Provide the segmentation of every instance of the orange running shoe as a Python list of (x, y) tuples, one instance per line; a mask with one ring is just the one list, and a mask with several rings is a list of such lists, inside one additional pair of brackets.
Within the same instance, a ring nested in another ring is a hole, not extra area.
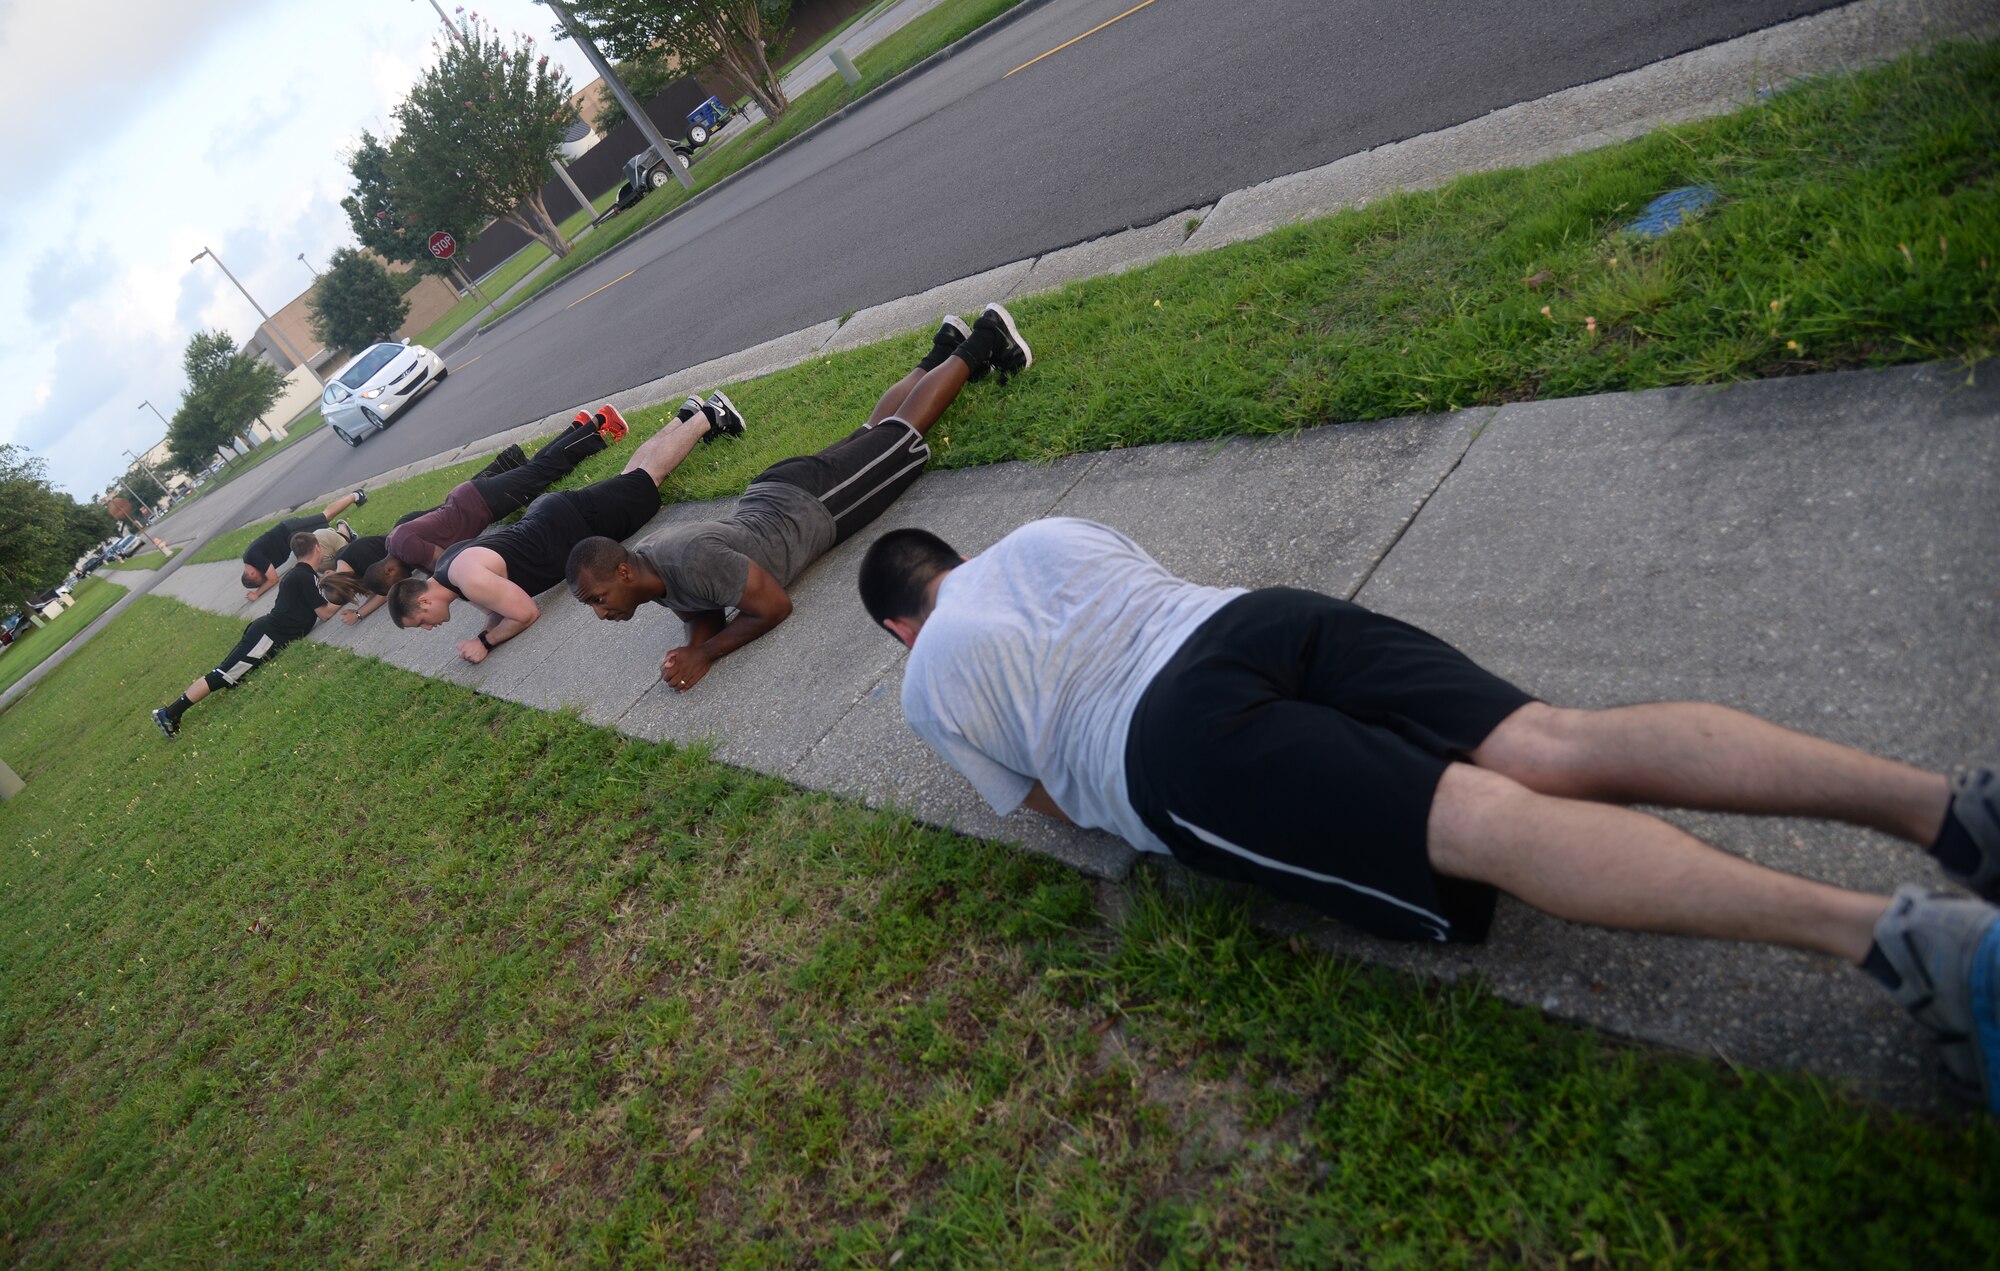
[(597, 416), (600, 432), (608, 443), (614, 443), (624, 438), (629, 430), (626, 422), (615, 407), (607, 402), (600, 406)]
[(572, 421), (572, 426), (582, 427), (594, 429), (598, 427), (598, 422), (591, 412), (587, 410), (579, 410)]

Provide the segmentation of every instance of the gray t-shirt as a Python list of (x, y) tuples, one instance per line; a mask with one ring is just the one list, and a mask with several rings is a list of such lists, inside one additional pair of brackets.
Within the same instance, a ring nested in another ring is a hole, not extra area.
[(780, 481), (760, 481), (749, 486), (734, 512), (727, 519), (668, 526), (630, 548), (666, 582), (666, 592), (657, 603), (684, 612), (722, 610), (739, 605), (748, 580), (748, 565), (752, 560), (786, 587), (837, 541), (836, 524), (817, 497), (799, 487)]
[(1080, 825), (1112, 831), (1142, 851), (1167, 851), (1130, 805), (1124, 751), (1132, 714), (1155, 675), (1202, 622), (1243, 590), (1199, 586), (1173, 576), (1130, 539), (1105, 526), (1077, 519), (1053, 518), (1030, 523), (946, 575), (906, 664), (902, 694), (903, 713), (914, 732), (969, 779), (999, 816), (1015, 810), (1038, 779), (1063, 811)]

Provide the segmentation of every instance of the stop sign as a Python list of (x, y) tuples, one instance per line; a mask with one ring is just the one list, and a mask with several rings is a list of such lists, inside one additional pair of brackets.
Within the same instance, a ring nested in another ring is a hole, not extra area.
[(428, 249), (433, 256), (441, 260), (449, 260), (456, 252), (456, 242), (454, 237), (450, 232), (441, 231), (431, 234), (428, 240)]

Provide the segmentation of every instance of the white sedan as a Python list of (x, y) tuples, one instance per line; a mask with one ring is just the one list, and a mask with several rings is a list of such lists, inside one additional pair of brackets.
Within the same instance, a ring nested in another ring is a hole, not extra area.
[(426, 385), (444, 379), (448, 373), (442, 359), (426, 347), (405, 342), (376, 344), (361, 351), (328, 381), (321, 400), (321, 412), (337, 438), (348, 446), (357, 446), (363, 437), (387, 427), (396, 415), (410, 404)]

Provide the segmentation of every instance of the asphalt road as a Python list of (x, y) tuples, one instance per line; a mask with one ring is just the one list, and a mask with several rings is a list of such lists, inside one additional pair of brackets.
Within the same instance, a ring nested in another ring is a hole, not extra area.
[(1128, 10), (1134, 0), (1055, 0), (887, 94), (543, 294), (527, 308), (455, 354), (452, 375), (385, 432), (350, 451), (322, 432), (268, 466), (277, 470), (218, 507), (286, 504), (844, 313), (1203, 204), (1237, 189), (1830, 7), (1833, 0), (1667, 0), (1643, 5), (1563, 0), (1508, 6), (1470, 0), (1158, 0), (1014, 74), (1014, 69)]

